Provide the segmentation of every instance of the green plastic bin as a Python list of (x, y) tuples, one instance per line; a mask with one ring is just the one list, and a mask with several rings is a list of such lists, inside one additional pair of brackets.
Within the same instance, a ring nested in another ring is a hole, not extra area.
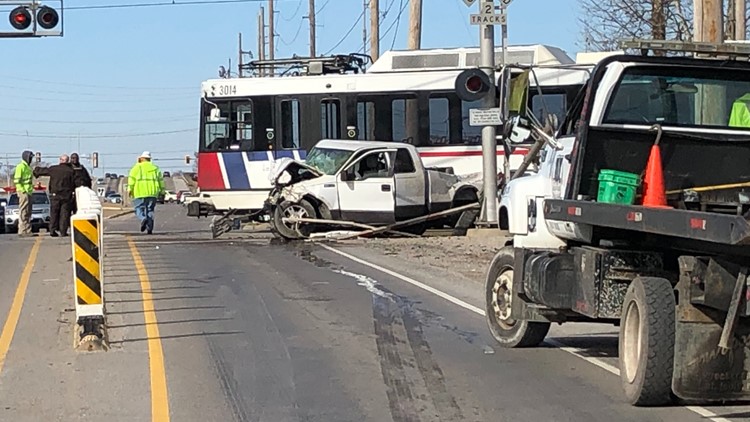
[(634, 204), (636, 196), (636, 191), (640, 183), (640, 176), (636, 174), (608, 169), (604, 169), (600, 171), (598, 178), (599, 182), (597, 202), (627, 205)]

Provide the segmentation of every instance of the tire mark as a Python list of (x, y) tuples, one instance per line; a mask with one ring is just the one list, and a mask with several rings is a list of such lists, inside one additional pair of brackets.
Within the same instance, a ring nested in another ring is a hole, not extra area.
[(451, 421), (465, 420), (461, 410), (455, 398), (447, 390), (444, 375), (438, 364), (433, 358), (432, 351), (424, 336), (421, 323), (413, 312), (404, 312), (403, 319), (409, 343), (414, 353), (418, 366), (434, 404), (442, 420)]
[(250, 420), (247, 411), (248, 407), (244, 400), (243, 395), (237, 393), (240, 391), (237, 381), (232, 375), (232, 373), (228, 367), (222, 351), (221, 347), (217, 346), (215, 340), (212, 340), (210, 336), (206, 336), (210, 356), (214, 365), (215, 370), (219, 378), (224, 395), (227, 400), (232, 412), (235, 421), (240, 422), (246, 422)]

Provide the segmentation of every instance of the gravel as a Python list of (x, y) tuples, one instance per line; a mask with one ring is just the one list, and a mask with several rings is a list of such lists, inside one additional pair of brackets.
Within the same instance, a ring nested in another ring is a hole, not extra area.
[(457, 273), (477, 283), (483, 283), (486, 269), (493, 257), (504, 245), (506, 238), (502, 236), (494, 236), (489, 238), (461, 237), (433, 237), (411, 238), (379, 238), (369, 239), (361, 244), (375, 250), (384, 255), (397, 256), (402, 259)]

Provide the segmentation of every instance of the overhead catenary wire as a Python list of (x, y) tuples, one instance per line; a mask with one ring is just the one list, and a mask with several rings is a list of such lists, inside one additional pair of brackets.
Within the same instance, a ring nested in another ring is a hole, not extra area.
[(360, 13), (359, 17), (354, 23), (351, 27), (339, 41), (339, 42), (335, 44), (332, 48), (327, 51), (324, 55), (328, 55), (341, 45), (348, 38), (364, 17), (365, 16), (365, 12), (363, 9), (362, 13)]

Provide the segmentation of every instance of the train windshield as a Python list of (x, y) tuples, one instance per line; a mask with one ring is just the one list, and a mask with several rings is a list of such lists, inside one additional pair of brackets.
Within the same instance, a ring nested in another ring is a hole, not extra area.
[(332, 175), (336, 174), (352, 155), (355, 151), (313, 147), (306, 159), (306, 164), (315, 168), (327, 175)]

